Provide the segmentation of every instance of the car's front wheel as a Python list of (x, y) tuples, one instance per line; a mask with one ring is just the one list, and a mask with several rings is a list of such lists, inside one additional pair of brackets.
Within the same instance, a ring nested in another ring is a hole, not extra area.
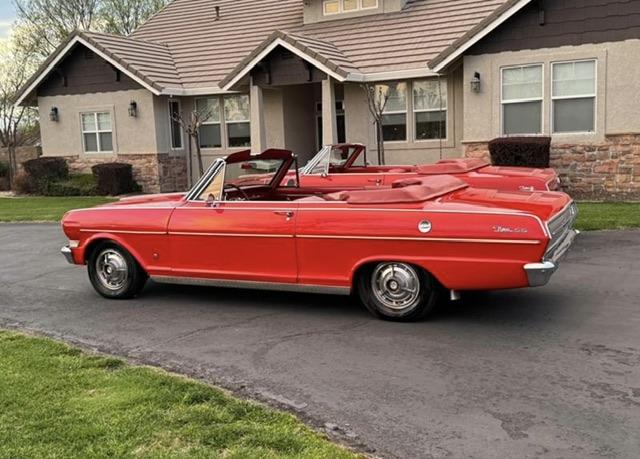
[(357, 282), (358, 291), (361, 299), (369, 311), (377, 317), (388, 320), (401, 321), (415, 321), (426, 317), (436, 309), (440, 295), (440, 287), (437, 281), (429, 274), (420, 268), (406, 263), (394, 262), (383, 262), (365, 268), (358, 278)]
[(88, 261), (88, 272), (90, 280), (95, 290), (104, 297), (110, 299), (128, 299), (133, 297), (141, 291), (147, 281), (147, 275), (130, 253), (115, 243), (104, 243), (93, 250)]

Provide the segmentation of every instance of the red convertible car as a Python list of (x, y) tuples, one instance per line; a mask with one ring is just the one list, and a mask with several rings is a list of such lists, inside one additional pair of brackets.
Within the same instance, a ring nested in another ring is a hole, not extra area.
[[(422, 318), (434, 309), (442, 292), (449, 291), (454, 299), (460, 291), (542, 286), (548, 282), (577, 233), (572, 227), (577, 212), (571, 198), (560, 192), (512, 192), (473, 188), (454, 176), (405, 177), (388, 187), (327, 193), (321, 188), (279, 185), (295, 160), (289, 151), (270, 150), (256, 157), (245, 151), (215, 161), (189, 193), (132, 197), (99, 207), (67, 212), (61, 225), (70, 243), (61, 250), (69, 262), (88, 266), (90, 281), (99, 294), (111, 299), (131, 298), (140, 292), (149, 277), (157, 282), (346, 294), (357, 292), (368, 309), (378, 317), (406, 321)], [(265, 185), (265, 170), (270, 170), (271, 181)]]
[[(506, 167), (492, 166), (484, 160), (468, 158), (442, 160), (436, 163), (414, 166), (403, 165), (375, 166), (369, 165), (366, 160), (366, 146), (358, 144), (340, 144), (323, 147), (300, 172), (301, 186), (317, 186), (333, 190), (356, 189), (365, 186), (377, 186), (390, 185), (395, 181), (402, 178), (413, 177), (419, 178), (443, 174), (454, 175), (473, 187), (518, 191), (560, 191), (560, 183), (557, 173), (552, 169), (542, 169), (518, 167)], [(285, 179), (285, 183), (293, 179), (293, 174), (289, 174)]]

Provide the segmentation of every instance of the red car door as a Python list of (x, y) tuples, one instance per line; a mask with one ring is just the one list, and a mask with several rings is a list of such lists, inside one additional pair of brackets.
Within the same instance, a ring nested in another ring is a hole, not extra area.
[(238, 201), (222, 202), (213, 208), (201, 201), (191, 201), (176, 209), (173, 214), (169, 223), (169, 235), (171, 247), (171, 264), (174, 275), (178, 277), (190, 277), (284, 283), (295, 283), (297, 279), (297, 268), (294, 236), (297, 205), (289, 203)]

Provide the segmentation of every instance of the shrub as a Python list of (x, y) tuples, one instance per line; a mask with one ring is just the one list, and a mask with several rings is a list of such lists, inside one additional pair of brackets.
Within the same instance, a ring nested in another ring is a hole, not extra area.
[[(48, 190), (52, 183), (67, 180), (69, 176), (68, 166), (66, 162), (63, 158), (47, 157), (42, 157), (35, 159), (29, 160), (23, 163), (23, 167), (28, 178), (29, 183), (23, 182), (25, 193), (36, 193), (46, 195), (48, 194)], [(25, 191), (28, 189), (32, 191)]]
[(24, 170), (37, 184), (68, 179), (69, 173), (67, 162), (63, 158), (47, 157), (40, 157), (40, 158), (29, 160), (23, 163)]
[(550, 153), (551, 137), (506, 137), (492, 140), (489, 144), (489, 148), (493, 165), (499, 166), (507, 166), (547, 168), (550, 164)]
[(97, 165), (92, 167), (92, 171), (97, 183), (97, 190), (100, 195), (110, 195), (115, 196), (141, 190), (133, 178), (132, 167), (130, 164), (116, 163), (106, 163)]
[(15, 178), (14, 183), (14, 191), (19, 194), (31, 194), (37, 192), (37, 186), (33, 179), (28, 175), (23, 172), (18, 174)]
[(10, 191), (9, 168), (9, 164), (5, 162), (0, 161), (0, 191)]
[(66, 181), (61, 181), (51, 182), (47, 184), (46, 188), (43, 192), (44, 195), (49, 196), (93, 196), (98, 194), (96, 180), (92, 174), (81, 174), (77, 175), (71, 175)]
[(9, 163), (2, 161), (0, 161), (0, 178), (5, 178), (9, 176)]

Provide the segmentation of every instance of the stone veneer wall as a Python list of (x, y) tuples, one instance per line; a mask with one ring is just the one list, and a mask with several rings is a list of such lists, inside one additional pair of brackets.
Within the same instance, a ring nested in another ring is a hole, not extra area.
[[(563, 189), (575, 198), (586, 200), (640, 200), (640, 134), (607, 135), (605, 141), (597, 143), (573, 144), (552, 144), (551, 159), (551, 166), (557, 170), (562, 182)], [(490, 160), (488, 144), (484, 143), (469, 143), (465, 145), (465, 156)]]
[(132, 164), (134, 178), (141, 187), (145, 193), (159, 193), (179, 191), (185, 191), (187, 187), (187, 165), (186, 158), (172, 156), (168, 154), (123, 154), (114, 159), (92, 158), (73, 156), (65, 157), (71, 173), (91, 173), (91, 166), (107, 162), (120, 162)]

